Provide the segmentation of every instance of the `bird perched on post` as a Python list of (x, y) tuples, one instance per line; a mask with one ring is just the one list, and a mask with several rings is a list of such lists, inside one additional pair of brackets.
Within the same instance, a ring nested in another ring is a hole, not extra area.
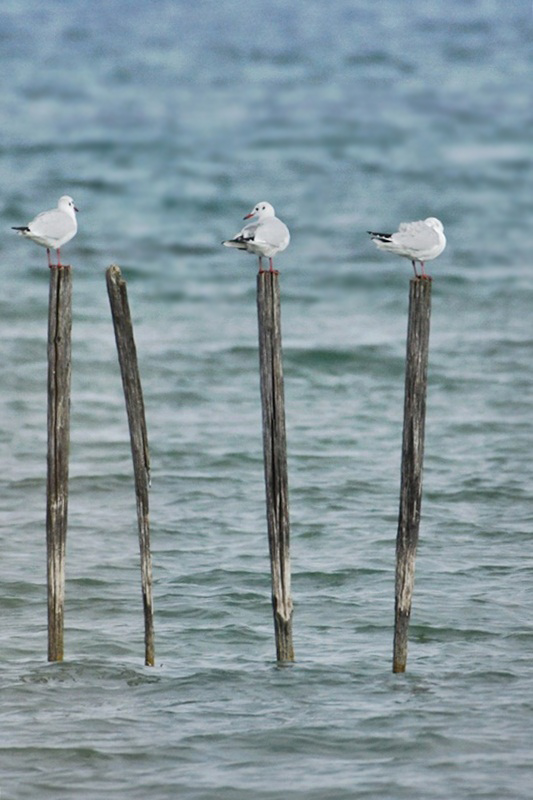
[(264, 272), (262, 265), (262, 257), (268, 257), (270, 272), (276, 272), (273, 268), (273, 257), (287, 248), (290, 241), (290, 234), (286, 225), (275, 216), (275, 210), (270, 203), (264, 201), (257, 204), (251, 212), (245, 216), (244, 221), (256, 216), (256, 221), (248, 224), (237, 234), (231, 239), (221, 242), (225, 246), (240, 249), (259, 256), (259, 273)]
[(60, 248), (74, 237), (77, 231), (76, 207), (73, 200), (70, 196), (64, 195), (59, 199), (57, 208), (41, 212), (26, 226), (12, 228), (25, 237), (46, 248), (48, 259), (48, 267), (53, 268), (50, 258), (50, 250), (54, 248), (57, 252), (57, 267), (61, 267), (60, 256)]
[[(425, 272), (424, 266), (426, 261), (432, 260), (441, 254), (446, 246), (446, 238), (444, 234), (442, 222), (434, 217), (429, 217), (424, 220), (405, 223), (401, 223), (397, 232), (390, 234), (367, 231), (378, 248), (410, 259), (414, 268), (415, 277), (426, 279), (431, 278)], [(421, 265), (421, 274), (417, 274), (416, 265), (417, 260)]]

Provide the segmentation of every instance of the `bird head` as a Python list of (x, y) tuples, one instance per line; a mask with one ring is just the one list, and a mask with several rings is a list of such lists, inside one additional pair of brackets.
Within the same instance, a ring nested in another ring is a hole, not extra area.
[(259, 218), (275, 217), (275, 211), (272, 205), (266, 201), (262, 201), (255, 206), (251, 212), (244, 217), (245, 220), (255, 216)]
[(443, 232), (443, 226), (442, 222), (438, 219), (434, 217), (429, 217), (424, 220), (425, 224), (437, 231)]
[(75, 205), (73, 200), (71, 196), (64, 195), (59, 199), (58, 204), (58, 208), (66, 211), (71, 208), (74, 212), (78, 212), (78, 208)]

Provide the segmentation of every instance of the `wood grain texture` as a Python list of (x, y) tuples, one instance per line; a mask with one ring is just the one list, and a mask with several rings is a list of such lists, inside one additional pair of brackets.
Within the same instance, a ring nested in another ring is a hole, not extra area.
[(279, 274), (272, 272), (264, 272), (257, 275), (257, 296), (259, 340), (260, 385), (261, 391), (264, 458), (268, 534), (272, 582), (272, 597), (277, 659), (281, 661), (294, 661), (294, 654), (292, 635), (293, 604), (291, 594), (290, 537), (287, 455), (281, 337)]
[(68, 514), (68, 497), (70, 425), (71, 350), (72, 308), (72, 272), (69, 266), (50, 268), (48, 342), (47, 491), (46, 533), (47, 539), (48, 629), (48, 661), (62, 661), (64, 656), (65, 563)]
[(400, 673), (405, 671), (407, 662), (408, 635), (414, 585), (416, 555), (419, 533), (422, 493), (422, 480), (424, 449), (428, 358), (431, 305), (431, 280), (413, 279), (410, 281), (406, 365), (404, 413), (399, 520), (396, 547), (395, 626), (393, 653), (393, 672)]
[(141, 563), (141, 573), (145, 634), (145, 664), (152, 667), (155, 663), (154, 621), (149, 510), (150, 464), (147, 430), (144, 403), (131, 317), (127, 294), (127, 285), (118, 266), (112, 264), (106, 272), (106, 278), (124, 392), (130, 435), (133, 463)]

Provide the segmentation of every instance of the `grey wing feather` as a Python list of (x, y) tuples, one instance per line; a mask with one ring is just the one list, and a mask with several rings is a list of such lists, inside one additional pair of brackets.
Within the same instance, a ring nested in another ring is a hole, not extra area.
[(247, 225), (237, 234), (231, 239), (223, 241), (222, 244), (228, 247), (233, 247), (239, 249), (246, 250), (247, 248), (246, 243), (254, 240), (254, 235), (259, 223), (252, 223)]
[(399, 231), (391, 236), (391, 241), (396, 245), (407, 248), (411, 250), (421, 250), (425, 251), (432, 248), (439, 243), (439, 238), (437, 232), (431, 228), (422, 221), (407, 223), (401, 223), (399, 227)]
[(242, 242), (253, 241), (258, 225), (258, 223), (252, 223), (247, 225), (237, 234), (233, 238), (228, 241), (237, 243)]
[(261, 229), (259, 233), (258, 240), (277, 247), (281, 244), (288, 235), (288, 228), (279, 219), (275, 218), (273, 219), (268, 219), (261, 224)]
[(66, 214), (59, 210), (52, 210), (39, 213), (29, 225), (30, 231), (35, 234), (45, 236), (48, 238), (59, 239), (73, 229), (75, 224), (73, 220)]
[(241, 231), (235, 238), (246, 240), (254, 240), (256, 231), (260, 223), (250, 223), (244, 227)]

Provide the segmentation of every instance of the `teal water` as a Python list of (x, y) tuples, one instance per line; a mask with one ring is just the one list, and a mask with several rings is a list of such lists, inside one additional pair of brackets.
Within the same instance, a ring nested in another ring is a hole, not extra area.
[[(0, 416), (1, 656), (0, 795), (2, 800), (76, 798), (224, 800), (441, 800), (525, 800), (532, 795), (532, 435), (531, 128), (531, 8), (524, 3), (307, 2), (149, 3), (7, 2), (0, 14), (3, 91), (0, 98), (1, 254), (3, 291), (0, 300)], [(261, 447), (254, 259), (219, 246), (255, 203), (268, 199), (292, 230), (291, 246), (280, 258), (292, 536), (295, 665), (280, 669), (274, 660)], [(407, 675), (391, 675), (392, 625), (409, 262), (376, 252), (364, 231), (430, 215), (443, 219), (449, 246), (430, 269), (434, 277), (423, 507)], [(47, 272), (45, 251), (10, 234), (67, 192), (80, 208), (78, 236), (63, 249), (74, 269), (71, 489), (67, 562), (66, 661), (46, 663), (45, 513)], [(144, 668), (138, 547), (128, 434), (104, 277), (112, 262), (119, 263), (127, 280), (146, 403), (152, 461), (151, 515), (156, 607), (156, 668)]]

